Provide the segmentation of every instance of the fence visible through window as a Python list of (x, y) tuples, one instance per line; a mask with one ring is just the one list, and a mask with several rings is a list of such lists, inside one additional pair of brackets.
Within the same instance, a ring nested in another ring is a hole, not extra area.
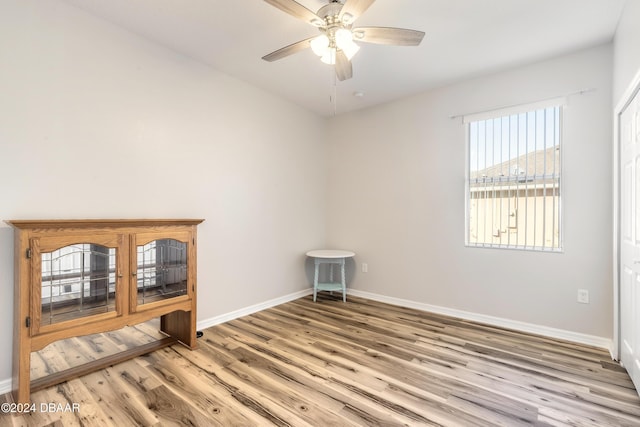
[(561, 218), (561, 128), (562, 106), (553, 106), (521, 113), (467, 122), (468, 149), (467, 216), (466, 245), (471, 246), (554, 251), (559, 251), (562, 247)]

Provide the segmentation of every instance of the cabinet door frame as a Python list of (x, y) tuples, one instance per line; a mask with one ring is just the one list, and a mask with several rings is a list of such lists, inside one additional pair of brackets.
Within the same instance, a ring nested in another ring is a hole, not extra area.
[[(132, 313), (155, 309), (156, 308), (174, 304), (183, 301), (192, 301), (195, 297), (195, 285), (196, 281), (195, 272), (195, 238), (194, 233), (189, 230), (177, 230), (175, 231), (164, 231), (136, 233), (131, 235), (130, 250), (130, 271), (131, 277), (130, 284), (130, 293), (129, 306)], [(186, 244), (187, 248), (187, 275), (186, 294), (165, 299), (142, 304), (138, 304), (138, 290), (137, 281), (138, 259), (137, 248), (156, 240), (165, 240), (172, 239)]]
[[(119, 317), (128, 311), (126, 295), (126, 271), (127, 265), (124, 257), (127, 253), (125, 234), (79, 234), (39, 236), (33, 237), (28, 241), (31, 250), (30, 269), (31, 280), (30, 303), (30, 318), (31, 324), (29, 329), (31, 337), (45, 334), (58, 332), (64, 335), (64, 331), (78, 325), (79, 319), (88, 322), (99, 322)], [(88, 315), (49, 324), (42, 324), (42, 253), (48, 253), (75, 244), (90, 244), (103, 246), (115, 250), (115, 283), (114, 310), (103, 313)]]

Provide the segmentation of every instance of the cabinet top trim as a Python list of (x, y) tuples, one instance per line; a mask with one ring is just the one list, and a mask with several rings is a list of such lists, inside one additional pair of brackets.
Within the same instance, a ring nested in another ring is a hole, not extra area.
[(84, 228), (107, 227), (138, 227), (161, 226), (192, 225), (197, 225), (203, 222), (205, 219), (81, 219), (77, 220), (65, 219), (60, 220), (5, 220), (4, 222), (18, 229), (36, 229), (59, 228)]

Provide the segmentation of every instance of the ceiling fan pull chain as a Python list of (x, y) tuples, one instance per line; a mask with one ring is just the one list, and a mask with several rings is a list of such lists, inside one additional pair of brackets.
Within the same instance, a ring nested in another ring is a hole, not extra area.
[(332, 98), (333, 114), (334, 117), (337, 113), (337, 75), (335, 71), (335, 66), (331, 68), (330, 79), (332, 80), (331, 89), (332, 87), (332, 92), (330, 98)]

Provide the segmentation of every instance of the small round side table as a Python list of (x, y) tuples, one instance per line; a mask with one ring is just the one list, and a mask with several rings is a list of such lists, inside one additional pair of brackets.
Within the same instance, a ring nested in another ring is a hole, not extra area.
[[(346, 302), (346, 286), (345, 263), (346, 258), (355, 257), (355, 253), (351, 251), (326, 249), (322, 250), (313, 250), (306, 253), (307, 256), (314, 258), (315, 267), (314, 280), (313, 301), (316, 301), (317, 291), (342, 291), (343, 295), (343, 302)], [(330, 266), (329, 282), (318, 282), (320, 266), (327, 264)], [(341, 278), (340, 282), (334, 281), (333, 269), (334, 265), (339, 265), (341, 270)]]

